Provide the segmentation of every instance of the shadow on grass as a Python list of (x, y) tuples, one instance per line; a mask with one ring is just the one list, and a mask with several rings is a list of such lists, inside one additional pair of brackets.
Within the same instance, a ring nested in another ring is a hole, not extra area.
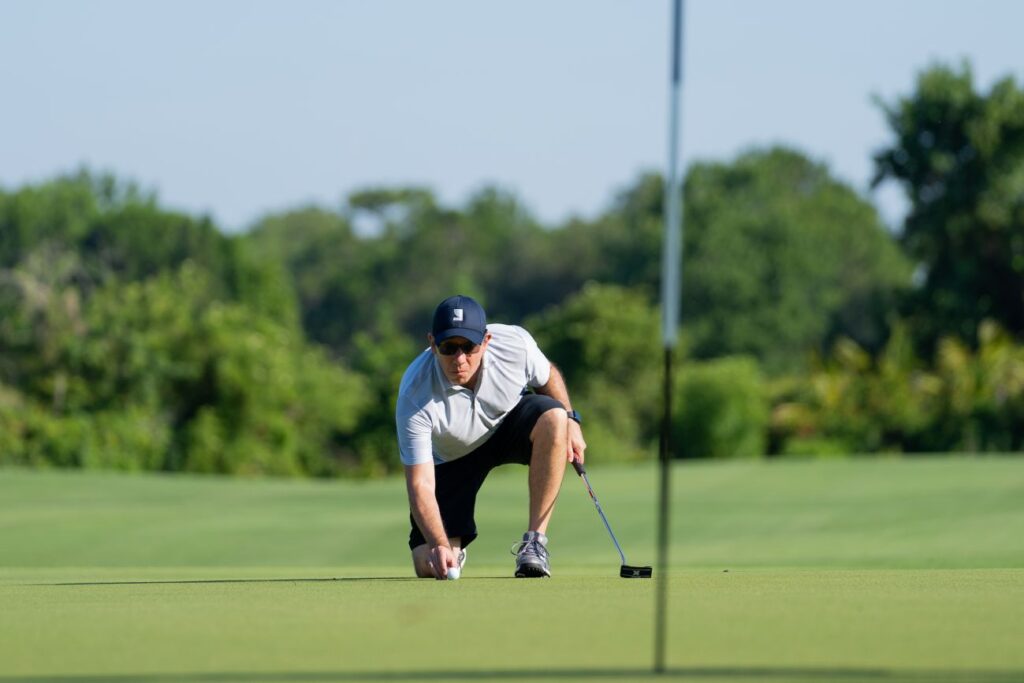
[(187, 579), (112, 581), (60, 582), (25, 584), (35, 586), (108, 586), (131, 585), (205, 584), (265, 583), (310, 583), (368, 581), (418, 581), (416, 577), (328, 577), (324, 578), (276, 578), (254, 579)]
[[(341, 582), (401, 582), (408, 581), (417, 582), (430, 580), (409, 576), (400, 577), (339, 577), (309, 578), (219, 579), (189, 579), (101, 581), (61, 582), (34, 583), (21, 585), (34, 586), (103, 586), (148, 585), (199, 584), (234, 584), (257, 583), (318, 583)], [(498, 576), (490, 577), (478, 576), (461, 579), (463, 581), (512, 579), (516, 577), (504, 576)]]
[(605, 669), (591, 668), (546, 670), (542, 669), (446, 670), (407, 671), (240, 672), (66, 675), (34, 676), (0, 676), (0, 683), (171, 683), (178, 681), (189, 683), (232, 683), (250, 681), (258, 683), (316, 683), (366, 681), (523, 680), (527, 679), (590, 680), (686, 679), (690, 681), (711, 680), (748, 680), (841, 681), (848, 683), (859, 681), (962, 683), (1007, 683), (1024, 680), (1024, 671), (996, 671), (895, 670), (876, 668), (778, 667), (694, 667), (669, 669), (663, 673), (656, 673), (649, 669)]

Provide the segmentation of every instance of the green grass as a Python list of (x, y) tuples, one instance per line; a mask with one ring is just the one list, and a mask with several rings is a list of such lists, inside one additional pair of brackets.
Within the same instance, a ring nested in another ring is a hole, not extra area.
[[(550, 533), (554, 579), (543, 581), (512, 581), (509, 548), (525, 524), (525, 468), (496, 471), (481, 493), (478, 516), (482, 536), (472, 547), (464, 578), (456, 583), (409, 579), (405, 487), (400, 479), (369, 482), (248, 481), (196, 477), (0, 470), (0, 681), (83, 682), (445, 680), (635, 680), (649, 675), (655, 582), (617, 579), (619, 559), (579, 481), (568, 475)], [(698, 464), (675, 467), (667, 663), (670, 677), (691, 680), (1024, 681), (1024, 458), (929, 458), (809, 462)], [(590, 478), (633, 565), (654, 563), (655, 468), (594, 466)]]

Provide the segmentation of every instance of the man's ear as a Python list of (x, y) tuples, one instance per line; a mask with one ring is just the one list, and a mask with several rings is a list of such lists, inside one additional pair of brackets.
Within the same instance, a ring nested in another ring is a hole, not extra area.
[(434, 345), (434, 338), (432, 334), (433, 333), (428, 332), (426, 335), (429, 344), (432, 346)]

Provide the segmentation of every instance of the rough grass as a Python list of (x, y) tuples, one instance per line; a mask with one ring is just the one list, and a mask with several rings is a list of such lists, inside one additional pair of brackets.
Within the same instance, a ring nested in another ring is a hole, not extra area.
[[(555, 578), (545, 581), (513, 581), (508, 546), (521, 534), (525, 513), (525, 469), (509, 468), (490, 479), (480, 497), (481, 538), (472, 547), (463, 580), (445, 583), (409, 579), (405, 494), (401, 480), (369, 482), (248, 481), (190, 477), (0, 470), (0, 681), (270, 681), (599, 679), (632, 680), (649, 676), (655, 582), (617, 579), (618, 557), (576, 476), (567, 477), (550, 537)], [(1024, 681), (1024, 458), (930, 458), (914, 460), (699, 464), (675, 467), (668, 653), (669, 676), (695, 680)], [(591, 465), (590, 478), (633, 565), (654, 562), (655, 468)]]

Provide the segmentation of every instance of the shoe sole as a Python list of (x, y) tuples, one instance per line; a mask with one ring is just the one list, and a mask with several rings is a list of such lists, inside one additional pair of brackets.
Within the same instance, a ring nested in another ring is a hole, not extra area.
[(546, 570), (541, 566), (529, 564), (526, 564), (516, 568), (515, 577), (518, 578), (547, 578), (551, 576), (550, 572)]

